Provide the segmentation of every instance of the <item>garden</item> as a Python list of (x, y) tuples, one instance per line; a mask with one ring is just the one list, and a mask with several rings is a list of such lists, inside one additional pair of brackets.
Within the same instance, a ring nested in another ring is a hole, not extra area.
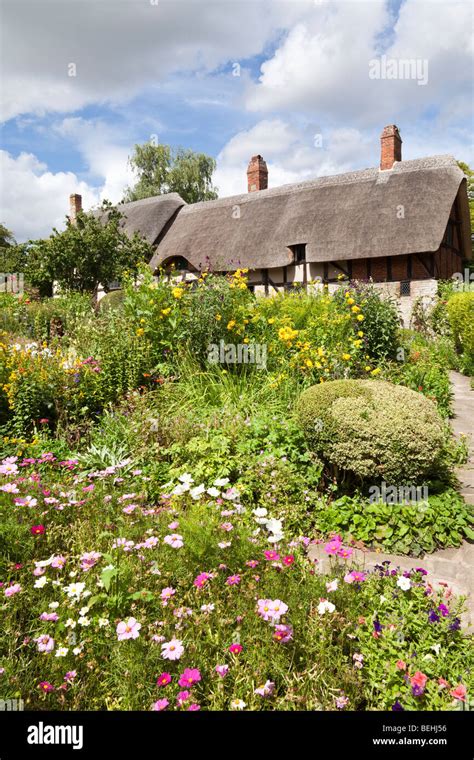
[[(53, 297), (0, 294), (0, 596), (1, 600), (0, 677), (4, 699), (23, 699), (27, 710), (465, 710), (473, 687), (474, 649), (462, 622), (465, 600), (432, 580), (423, 567), (424, 555), (474, 539), (473, 512), (458, 491), (455, 469), (467, 459), (466, 443), (451, 434), (452, 398), (449, 369), (474, 375), (474, 291), (459, 292), (452, 283), (441, 283), (436, 304), (416, 306), (413, 331), (401, 328), (396, 304), (370, 284), (343, 280), (333, 294), (325, 287), (308, 294), (297, 289), (263, 299), (250, 292), (245, 269), (224, 277), (204, 272), (197, 281), (185, 282), (142, 266), (124, 275), (123, 287), (95, 303), (89, 294), (68, 291)], [(357, 566), (354, 550), (363, 548), (420, 558), (418, 567), (409, 572), (385, 561), (369, 568)], [(329, 563), (323, 574), (307, 549), (320, 543)], [(400, 499), (373, 496), (391, 486), (405, 490)]]

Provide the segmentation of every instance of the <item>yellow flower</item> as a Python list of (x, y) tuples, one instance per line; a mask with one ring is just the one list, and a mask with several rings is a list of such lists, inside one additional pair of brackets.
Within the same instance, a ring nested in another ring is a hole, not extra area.
[(139, 337), (143, 336), (144, 334), (144, 329), (142, 328), (138, 328), (136, 331), (136, 335)]
[[(357, 305), (353, 305), (351, 309), (353, 313), (356, 313), (360, 311), (360, 309)], [(349, 300), (351, 300), (350, 298)], [(348, 302), (349, 304), (349, 301)]]
[(273, 324), (275, 322), (275, 318), (272, 317), (268, 319), (268, 324)]
[(221, 314), (216, 314), (215, 317), (216, 320), (219, 321), (222, 319)]
[(374, 375), (375, 375), (379, 374), (381, 370), (379, 369), (381, 368), (377, 368), (373, 370), (372, 370), (371, 374)]
[(161, 310), (161, 314), (164, 316), (166, 316), (170, 313), (171, 309), (172, 308), (168, 307), (166, 308)]
[(342, 355), (342, 358), (347, 361), (351, 359), (351, 355), (346, 353)]
[(140, 324), (145, 324), (146, 322), (147, 321), (143, 318), (140, 319)]
[(235, 327), (236, 323), (236, 321), (234, 320), (230, 320), (227, 325), (227, 330), (231, 330)]
[(371, 371), (371, 367), (370, 366), (366, 366), (365, 369), (366, 372), (370, 372)]
[(248, 338), (244, 338), (243, 341), (244, 344), (246, 344), (250, 341), (249, 340)]
[(311, 359), (307, 358), (305, 362), (306, 366), (306, 367), (311, 368), (313, 367), (313, 363)]
[(364, 335), (363, 331), (358, 331), (357, 335), (358, 335), (361, 339)]
[(172, 289), (172, 294), (174, 298), (179, 299), (183, 296), (184, 291), (182, 288), (176, 287)]
[(358, 314), (357, 316), (357, 320), (359, 321), (363, 321), (364, 320), (364, 316), (362, 314)]
[[(349, 299), (348, 297), (347, 304), (350, 305), (351, 305), (355, 303), (354, 299), (351, 296)], [(347, 293), (346, 296), (347, 298)]]
[(280, 328), (278, 332), (279, 339), (284, 342), (288, 342), (293, 340), (298, 335), (298, 331), (293, 329), (287, 325), (286, 327)]

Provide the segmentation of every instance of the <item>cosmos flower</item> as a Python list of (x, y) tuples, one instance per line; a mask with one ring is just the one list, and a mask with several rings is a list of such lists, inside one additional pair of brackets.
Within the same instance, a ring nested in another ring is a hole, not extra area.
[(167, 544), (173, 548), (178, 549), (183, 547), (184, 545), (183, 537), (178, 534), (172, 534), (167, 536), (162, 540)]
[(330, 602), (326, 599), (321, 599), (319, 604), (317, 608), (319, 615), (323, 615), (327, 613), (333, 613), (336, 609), (334, 604)]
[(157, 685), (162, 687), (168, 685), (171, 681), (172, 679), (170, 674), (166, 672), (164, 672), (158, 677), (157, 681)]
[(161, 699), (160, 699), (153, 703), (152, 707), (152, 711), (162, 711), (166, 709), (169, 705), (169, 701), (165, 698)]
[(184, 647), (181, 640), (176, 639), (172, 639), (168, 642), (164, 642), (161, 647), (162, 655), (163, 659), (174, 660), (179, 660), (184, 652)]
[(118, 640), (135, 639), (139, 637), (139, 632), (141, 628), (141, 624), (137, 622), (135, 618), (131, 617), (126, 621), (120, 621), (117, 625), (116, 629), (117, 635)]
[(215, 668), (215, 672), (222, 678), (223, 678), (228, 674), (229, 670), (229, 666), (225, 664), (221, 665), (216, 665)]
[(201, 680), (201, 674), (198, 669), (194, 669), (186, 668), (183, 673), (180, 677), (178, 682), (179, 686), (188, 688)]

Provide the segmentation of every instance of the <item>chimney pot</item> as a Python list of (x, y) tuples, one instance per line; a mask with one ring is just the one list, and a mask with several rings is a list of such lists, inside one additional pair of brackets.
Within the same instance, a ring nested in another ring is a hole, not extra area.
[(79, 194), (71, 194), (69, 197), (69, 203), (70, 207), (69, 216), (71, 224), (75, 224), (76, 222), (78, 213), (82, 210), (82, 196)]
[(392, 169), (394, 163), (402, 160), (402, 155), (401, 148), (402, 142), (398, 127), (395, 125), (389, 125), (384, 127), (381, 136), (381, 148), (380, 169), (385, 170)]
[(248, 187), (248, 192), (252, 192), (262, 190), (268, 188), (268, 169), (266, 163), (261, 155), (255, 155), (250, 160), (247, 171)]

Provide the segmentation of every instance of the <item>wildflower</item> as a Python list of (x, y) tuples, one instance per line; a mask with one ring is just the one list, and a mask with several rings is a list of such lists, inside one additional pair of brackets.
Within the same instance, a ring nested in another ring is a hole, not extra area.
[(364, 320), (364, 316), (362, 314), (358, 314), (356, 318), (358, 321), (362, 321)]
[(428, 618), (429, 622), (434, 623), (440, 622), (439, 621), (440, 619), (438, 614), (433, 610), (431, 610), (428, 615)]
[(292, 640), (293, 636), (293, 630), (291, 626), (279, 624), (275, 626), (275, 629), (273, 634), (273, 638), (280, 643), (287, 643)]
[(218, 675), (223, 678), (228, 674), (229, 670), (229, 666), (225, 664), (223, 665), (217, 665), (215, 666), (215, 670)]
[(259, 564), (260, 563), (256, 560), (249, 560), (245, 563), (247, 567), (254, 568), (258, 566)]
[(230, 704), (232, 710), (242, 710), (246, 707), (246, 703), (243, 700), (239, 699), (233, 699)]
[(44, 612), (40, 614), (40, 620), (47, 622), (56, 622), (59, 618), (59, 616), (54, 612), (50, 613)]
[(167, 587), (162, 590), (160, 595), (163, 605), (163, 606), (167, 606), (168, 600), (177, 592), (171, 587)]
[(290, 566), (294, 563), (295, 559), (293, 555), (286, 555), (283, 559), (282, 561), (284, 565), (289, 566)]
[(110, 621), (106, 618), (104, 618), (102, 617), (98, 619), (98, 623), (99, 627), (105, 627), (109, 625)]
[(264, 697), (268, 697), (272, 695), (275, 689), (275, 683), (268, 680), (263, 685), (259, 687), (254, 690), (254, 694)]
[(243, 650), (243, 646), (237, 643), (233, 643), (228, 647), (228, 651), (234, 654), (238, 654), (242, 652)]
[(139, 632), (141, 628), (141, 624), (137, 622), (135, 618), (131, 617), (126, 621), (121, 621), (117, 624), (116, 631), (118, 640), (135, 639), (139, 637)]
[(34, 639), (37, 644), (38, 651), (46, 653), (51, 652), (55, 646), (55, 642), (53, 638), (46, 634)]
[(264, 553), (265, 559), (269, 561), (277, 561), (281, 558), (280, 557), (278, 553), (272, 550), (265, 550)]
[(326, 588), (328, 592), (332, 592), (337, 590), (338, 588), (338, 580), (336, 579), (332, 581), (327, 583), (326, 584)]
[(69, 598), (74, 598), (78, 599), (83, 594), (85, 587), (85, 583), (71, 583), (63, 589), (67, 594)]
[(198, 711), (201, 709), (199, 704), (194, 703), (190, 705), (189, 704), (188, 711)]
[(230, 585), (230, 586), (234, 585), (238, 585), (240, 583), (241, 579), (239, 575), (233, 575), (228, 577), (226, 581), (226, 585)]
[(344, 576), (344, 581), (350, 584), (355, 582), (356, 583), (364, 582), (367, 577), (365, 573), (357, 571), (352, 571), (352, 572)]
[(51, 561), (51, 567), (58, 569), (61, 569), (65, 566), (66, 562), (66, 558), (61, 555), (57, 555), (59, 556), (54, 556)]
[(344, 709), (347, 705), (349, 702), (349, 698), (342, 694), (342, 695), (336, 698), (335, 702), (337, 709)]
[(194, 669), (186, 668), (180, 678), (178, 682), (179, 686), (184, 687), (190, 687), (201, 680), (201, 675), (199, 669)]
[(465, 686), (463, 684), (459, 684), (456, 688), (453, 689), (449, 692), (451, 696), (460, 701), (465, 702), (466, 700), (467, 691)]
[(319, 614), (322, 615), (326, 613), (327, 612), (331, 613), (335, 611), (335, 609), (336, 609), (334, 604), (325, 599), (321, 599), (321, 600), (317, 608)]
[(186, 701), (188, 701), (191, 695), (189, 691), (185, 690), (180, 692), (179, 692), (177, 696), (177, 701), (178, 705), (182, 706)]
[(446, 605), (442, 604), (441, 603), (438, 607), (438, 609), (442, 616), (445, 617), (449, 616), (449, 610)]
[(259, 599), (258, 602), (257, 614), (266, 621), (274, 620), (278, 621), (280, 617), (286, 613), (288, 609), (288, 605), (281, 601), (282, 600)]
[(412, 689), (412, 694), (415, 696), (421, 696), (424, 692), (428, 677), (420, 671), (416, 671), (414, 675), (409, 678)]
[(89, 626), (91, 621), (90, 620), (89, 618), (85, 616), (81, 616), (78, 620), (78, 624), (82, 626)]
[(21, 584), (17, 583), (5, 588), (4, 593), (5, 597), (10, 597), (22, 591)]
[(35, 525), (31, 527), (30, 531), (33, 536), (42, 535), (45, 533), (45, 526), (41, 524), (37, 525)]
[(67, 647), (58, 647), (55, 654), (56, 657), (64, 657), (68, 654), (68, 650), (69, 651)]
[(404, 576), (399, 576), (398, 580), (397, 581), (397, 585), (401, 590), (406, 591), (410, 589), (411, 587), (411, 583), (410, 579)]
[(98, 552), (92, 552), (94, 551), (83, 554), (80, 559), (81, 564), (81, 568), (84, 572), (87, 571), (96, 565), (102, 555)]
[[(16, 483), (7, 483), (1, 486), (0, 485), (0, 490), (7, 493), (13, 493), (15, 494), (20, 492)], [(16, 504), (16, 499), (15, 502)]]
[(364, 656), (363, 655), (359, 653), (355, 653), (353, 656), (354, 666), (355, 667), (359, 669), (363, 667)]
[(399, 700), (396, 700), (392, 706), (391, 709), (393, 711), (404, 711), (404, 709)]
[(203, 604), (200, 609), (201, 611), (207, 614), (209, 614), (215, 609), (215, 605), (211, 603), (209, 604)]
[(460, 629), (461, 622), (459, 618), (456, 617), (450, 625), (450, 627), (449, 625), (450, 630), (455, 631)]
[(181, 641), (176, 639), (172, 639), (168, 642), (164, 642), (161, 647), (162, 655), (163, 659), (174, 660), (179, 660), (184, 652), (184, 647)]
[(198, 575), (194, 580), (193, 585), (201, 589), (212, 576), (208, 573), (204, 572)]
[(173, 548), (177, 549), (182, 548), (184, 544), (183, 537), (178, 534), (172, 534), (167, 536), (162, 540), (167, 544)]
[(38, 684), (38, 688), (40, 688), (44, 693), (48, 693), (53, 692), (55, 688), (50, 682), (46, 681), (43, 681)]
[(67, 682), (72, 682), (77, 676), (77, 671), (73, 670), (74, 671), (69, 671), (65, 673), (64, 680)]
[(438, 682), (440, 689), (449, 688), (449, 683), (444, 679), (439, 677)]
[(158, 677), (157, 681), (157, 685), (160, 686), (164, 686), (168, 685), (171, 681), (171, 676), (169, 673), (165, 672)]
[(169, 701), (165, 698), (164, 699), (160, 699), (153, 703), (152, 707), (152, 711), (162, 711), (166, 709), (169, 705)]
[(172, 294), (174, 298), (178, 300), (182, 298), (184, 291), (183, 289), (178, 287), (174, 287), (173, 289), (172, 287)]

